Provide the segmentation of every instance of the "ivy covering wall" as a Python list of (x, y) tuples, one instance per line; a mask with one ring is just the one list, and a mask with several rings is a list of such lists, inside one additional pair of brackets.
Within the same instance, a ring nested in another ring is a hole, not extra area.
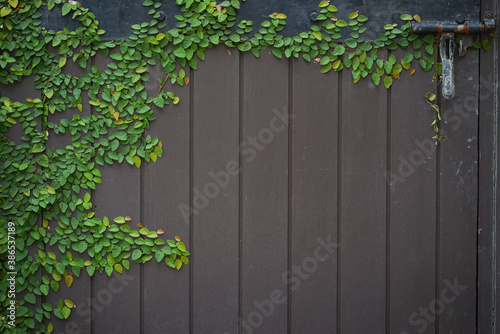
[[(286, 23), (286, 13), (270, 13), (269, 18), (258, 25), (236, 16), (241, 1), (176, 0), (184, 15), (177, 15), (177, 27), (170, 30), (159, 20), (161, 3), (147, 0), (142, 4), (150, 10), (151, 21), (133, 25), (133, 32), (128, 39), (102, 41), (103, 34), (95, 15), (76, 1), (50, 0), (0, 0), (0, 83), (4, 85), (32, 81), (39, 94), (20, 102), (8, 96), (0, 96), (0, 235), (0, 257), (2, 264), (0, 306), (2, 316), (1, 333), (52, 332), (51, 318), (68, 319), (74, 306), (73, 301), (61, 298), (56, 305), (42, 302), (42, 297), (57, 291), (62, 283), (70, 287), (80, 275), (121, 273), (130, 268), (130, 261), (141, 263), (155, 260), (178, 270), (188, 262), (189, 253), (179, 236), (167, 241), (162, 238), (163, 230), (152, 230), (131, 224), (131, 217), (98, 217), (93, 210), (91, 191), (102, 184), (100, 166), (122, 163), (139, 166), (144, 163), (153, 163), (163, 156), (162, 140), (145, 134), (158, 109), (181, 102), (169, 89), (173, 85), (189, 85), (186, 68), (196, 69), (205, 58), (205, 50), (220, 44), (258, 56), (263, 49), (270, 49), (277, 58), (299, 58), (320, 64), (322, 73), (347, 70), (355, 83), (364, 78), (389, 89), (405, 70), (412, 74), (419, 68), (436, 71), (435, 80), (439, 81), (440, 63), (436, 62), (438, 36), (430, 35), (421, 37), (409, 34), (410, 22), (421, 20), (418, 15), (403, 14), (399, 23), (388, 23), (375, 41), (368, 41), (363, 38), (369, 18), (356, 11), (345, 17), (339, 17), (334, 2), (322, 1), (316, 23), (310, 30), (291, 37), (284, 37), (280, 34)], [(52, 10), (56, 7), (81, 25), (74, 30), (51, 31), (43, 27), (39, 10), (42, 6)], [(145, 90), (151, 68), (159, 64), (165, 73), (155, 95)], [(47, 137), (65, 133), (72, 141), (64, 148), (53, 150), (47, 148)], [(99, 54), (112, 60), (104, 69), (90, 64), (92, 58)], [(80, 76), (64, 73), (64, 67), (77, 62), (85, 74)], [(436, 96), (428, 95), (428, 101), (435, 107), (438, 117), (434, 123), (437, 140), (443, 136), (439, 131), (439, 110), (433, 102)], [(382, 57), (382, 49), (393, 50), (406, 49), (400, 59), (393, 54)], [(75, 112), (65, 118), (65, 111), (92, 108), (90, 116)], [(58, 122), (51, 121), (54, 114), (60, 114)], [(13, 140), (13, 133), (20, 133), (20, 139)], [(482, 45), (488, 50), (490, 43), (487, 39)], [(482, 46), (476, 42), (474, 48)]]

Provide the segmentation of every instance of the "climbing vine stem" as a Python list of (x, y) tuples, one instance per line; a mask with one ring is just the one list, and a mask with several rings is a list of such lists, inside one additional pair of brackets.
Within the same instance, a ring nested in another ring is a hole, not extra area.
[[(112, 218), (95, 216), (90, 192), (102, 183), (100, 166), (124, 163), (140, 167), (143, 162), (154, 162), (164, 154), (162, 141), (145, 133), (157, 112), (166, 105), (179, 103), (179, 98), (167, 88), (173, 85), (187, 86), (186, 66), (196, 70), (199, 62), (205, 60), (205, 51), (219, 44), (258, 56), (267, 48), (278, 58), (299, 58), (319, 64), (322, 72), (349, 70), (355, 83), (365, 77), (389, 89), (404, 70), (413, 74), (417, 65), (427, 72), (434, 68), (440, 75), (435, 35), (419, 36), (409, 34), (410, 22), (421, 18), (417, 15), (403, 14), (400, 22), (386, 25), (373, 43), (364, 39), (368, 18), (357, 11), (345, 17), (337, 17), (337, 7), (328, 1), (319, 2), (320, 13), (310, 30), (291, 37), (281, 35), (287, 16), (282, 13), (273, 13), (256, 28), (253, 21), (236, 19), (240, 1), (176, 0), (184, 15), (178, 15), (176, 28), (167, 30), (166, 24), (159, 20), (161, 3), (145, 0), (151, 20), (131, 27), (133, 32), (129, 38), (105, 42), (94, 13), (75, 0), (0, 0), (0, 83), (4, 85), (32, 81), (39, 94), (20, 101), (7, 96), (0, 96), (0, 154), (2, 158), (0, 169), (0, 257), (2, 261), (0, 308), (3, 316), (0, 325), (1, 333), (52, 332), (51, 316), (66, 320), (77, 305), (67, 299), (61, 299), (54, 305), (42, 302), (42, 297), (59, 290), (60, 284), (71, 286), (75, 277), (85, 274), (122, 272), (130, 268), (130, 261), (143, 263), (154, 259), (178, 270), (188, 262), (189, 252), (179, 236), (169, 240), (162, 239), (163, 230), (149, 230), (147, 221), (133, 226), (134, 218), (125, 215)], [(80, 23), (77, 29), (47, 30), (42, 24), (40, 11), (44, 6), (50, 11), (56, 7)], [(150, 71), (155, 66), (163, 68), (165, 79), (159, 81), (157, 94), (151, 95), (146, 89)], [(52, 149), (47, 146), (48, 137), (64, 133), (71, 141), (65, 148)], [(379, 57), (380, 49), (395, 50), (399, 48), (408, 51), (399, 60), (393, 52), (386, 57)], [(82, 69), (82, 75), (66, 74), (65, 67), (76, 62)], [(99, 67), (89, 61), (98, 55), (109, 58), (109, 62)], [(15, 275), (15, 293), (13, 298), (8, 279)], [(82, 112), (92, 108), (92, 114)]]

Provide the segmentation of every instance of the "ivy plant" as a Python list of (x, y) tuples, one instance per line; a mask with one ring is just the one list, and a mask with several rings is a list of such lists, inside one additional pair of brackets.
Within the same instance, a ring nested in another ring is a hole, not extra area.
[[(132, 217), (96, 217), (90, 192), (102, 183), (100, 166), (126, 162), (139, 168), (142, 163), (155, 162), (164, 155), (160, 138), (148, 136), (146, 131), (155, 119), (155, 110), (181, 102), (167, 87), (190, 84), (185, 68), (197, 69), (199, 62), (205, 60), (205, 51), (219, 44), (258, 56), (262, 50), (270, 49), (277, 58), (299, 58), (321, 64), (321, 72), (348, 70), (354, 82), (366, 78), (389, 89), (405, 70), (413, 74), (417, 65), (425, 71), (434, 69), (439, 80), (440, 64), (436, 62), (438, 36), (430, 35), (420, 37), (409, 33), (411, 20), (421, 21), (418, 15), (402, 14), (401, 22), (387, 24), (374, 42), (365, 40), (367, 17), (356, 11), (345, 17), (337, 17), (337, 7), (328, 1), (320, 1), (317, 22), (307, 31), (287, 38), (280, 34), (286, 23), (286, 14), (274, 12), (256, 28), (253, 21), (236, 19), (240, 1), (176, 0), (184, 15), (177, 15), (176, 28), (168, 30), (160, 18), (160, 2), (147, 0), (142, 4), (149, 9), (151, 21), (132, 25), (133, 32), (129, 38), (105, 42), (94, 13), (74, 0), (0, 0), (0, 83), (4, 85), (32, 81), (39, 94), (20, 102), (5, 95), (0, 97), (0, 232), (0, 258), (2, 262), (0, 309), (2, 313), (1, 333), (52, 333), (51, 316), (68, 319), (74, 306), (73, 301), (60, 299), (57, 304), (41, 303), (42, 297), (58, 290), (61, 283), (71, 287), (75, 278), (83, 274), (93, 276), (96, 272), (110, 274), (130, 269), (130, 261), (144, 263), (154, 259), (178, 270), (188, 262), (189, 253), (179, 236), (170, 241), (162, 239), (163, 230), (151, 230), (139, 224), (137, 228), (131, 227)], [(77, 29), (48, 30), (42, 26), (40, 8), (51, 10), (56, 7), (81, 25)], [(153, 66), (161, 66), (165, 74), (154, 95), (145, 89)], [(52, 150), (47, 145), (48, 137), (65, 133), (72, 141), (64, 148)], [(9, 297), (11, 273), (16, 273), (15, 321), (9, 322), (10, 307), (13, 299)], [(82, 69), (83, 75), (65, 74), (64, 67), (76, 62)], [(89, 63), (97, 54), (110, 59), (103, 69)], [(406, 50), (403, 57), (380, 52), (384, 49), (391, 51), (399, 48)], [(90, 116), (80, 112), (85, 109), (93, 108)], [(17, 140), (13, 139), (15, 131), (23, 133)], [(439, 137), (438, 120), (434, 125)], [(429, 104), (436, 98), (428, 95)], [(489, 49), (489, 41), (482, 45)]]

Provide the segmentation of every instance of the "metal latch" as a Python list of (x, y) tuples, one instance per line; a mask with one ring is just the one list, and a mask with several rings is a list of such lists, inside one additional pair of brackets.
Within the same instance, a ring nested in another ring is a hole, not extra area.
[(467, 48), (472, 45), (472, 34), (479, 34), (485, 32), (491, 32), (495, 30), (496, 26), (496, 22), (491, 13), (487, 12), (482, 22), (476, 21), (467, 21), (463, 15), (457, 16), (455, 22), (450, 21), (436, 22), (425, 21), (419, 22), (412, 22), (410, 32), (413, 34), (431, 34), (442, 33), (439, 48), (442, 65), (442, 76), (443, 80), (442, 87), (442, 96), (446, 99), (452, 99), (455, 93), (454, 75), (455, 39), (455, 34), (465, 34), (459, 43), (459, 56), (464, 56)]

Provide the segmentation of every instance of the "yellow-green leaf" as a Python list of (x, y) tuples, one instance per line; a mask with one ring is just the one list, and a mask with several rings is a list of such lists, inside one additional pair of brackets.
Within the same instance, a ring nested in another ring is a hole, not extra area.
[(68, 299), (64, 299), (64, 301), (65, 305), (69, 308), (73, 308), (74, 304), (74, 302)]
[(47, 327), (47, 330), (50, 334), (53, 330), (53, 324), (51, 323), (49, 323)]
[(357, 18), (359, 14), (357, 11), (355, 12), (353, 12), (347, 17), (352, 20), (353, 19)]
[(16, 124), (17, 123), (15, 119), (11, 117), (9, 117), (5, 120), (8, 120), (6, 121), (12, 124)]
[(82, 112), (83, 107), (81, 103), (77, 105), (77, 109), (81, 112)]
[(71, 286), (73, 282), (73, 276), (69, 275), (66, 275), (65, 278), (65, 282), (68, 287), (72, 287)]
[(16, 8), (18, 5), (18, 0), (10, 0), (8, 1), (10, 5), (14, 8)]
[(317, 31), (313, 31), (315, 32), (312, 32), (312, 35), (318, 40), (322, 40), (322, 36), (321, 32)]
[(61, 57), (59, 60), (59, 67), (61, 68), (65, 66), (67, 59), (66, 57)]
[(3, 7), (0, 11), (0, 16), (2, 17), (6, 16), (11, 13), (11, 8), (6, 6), (7, 7)]
[(164, 33), (160, 33), (156, 36), (156, 40), (160, 41), (161, 40), (165, 37), (165, 34)]
[(152, 152), (151, 151), (150, 156), (151, 160), (154, 162), (156, 162), (158, 157), (156, 153)]
[(141, 164), (141, 158), (137, 156), (134, 156), (133, 161), (134, 159), (134, 163), (137, 168), (140, 168)]
[(123, 272), (123, 268), (121, 264), (116, 264), (115, 263), (114, 268), (118, 273), (122, 274)]
[(339, 67), (341, 63), (341, 60), (340, 59), (336, 60), (332, 65), (332, 68), (335, 70), (337, 70)]
[(44, 92), (45, 96), (50, 99), (53, 96), (54, 92), (52, 89), (48, 90), (50, 89), (45, 89)]
[(325, 7), (327, 7), (329, 5), (329, 1), (321, 1), (319, 5), (320, 8)]
[(181, 259), (176, 259), (175, 262), (175, 266), (177, 270), (181, 270), (179, 269), (181, 268), (183, 263), (182, 263)]
[(384, 79), (384, 85), (386, 89), (388, 89), (392, 86), (393, 80), (391, 76), (385, 76)]
[(329, 5), (327, 8), (328, 11), (331, 12), (336, 12), (338, 11), (337, 7), (336, 7), (333, 5)]

